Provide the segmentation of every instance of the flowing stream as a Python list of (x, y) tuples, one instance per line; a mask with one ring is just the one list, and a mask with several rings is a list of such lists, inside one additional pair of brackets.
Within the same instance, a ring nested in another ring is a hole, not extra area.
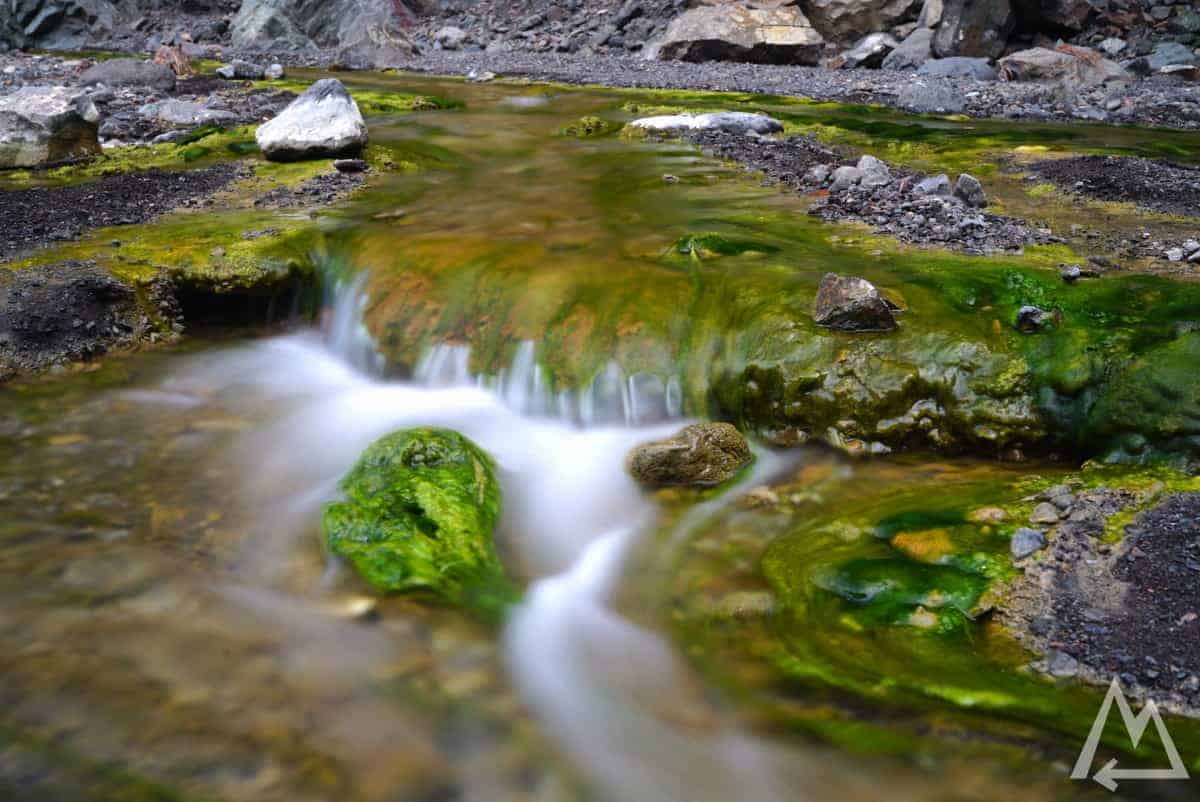
[[(713, 802), (1093, 799), (1093, 790), (1065, 782), (1062, 764), (1096, 695), (1040, 685), (1016, 669), (1027, 660), (987, 627), (955, 641), (860, 629), (829, 594), (814, 596), (812, 617), (797, 629), (767, 614), (757, 561), (774, 539), (796, 542), (797, 520), (834, 518), (896, 488), (927, 502), (954, 488), (1010, 484), (1018, 469), (928, 458), (851, 462), (818, 449), (756, 449), (757, 463), (729, 489), (696, 497), (645, 494), (624, 471), (628, 450), (706, 415), (707, 383), (770, 336), (789, 343), (805, 330), (771, 322), (827, 270), (852, 271), (898, 286), (925, 266), (921, 254), (883, 252), (858, 229), (832, 229), (805, 215), (805, 201), (765, 187), (683, 145), (557, 135), (580, 116), (668, 102), (655, 95), (362, 75), (357, 88), (447, 95), (463, 106), (372, 119), (372, 139), (421, 169), (390, 174), (341, 211), (320, 218), (321, 243), (305, 256), (326, 275), (330, 298), (316, 326), (297, 321), (264, 337), (204, 332), (179, 347), (108, 360), (91, 369), (0, 389), (0, 745), (2, 793), (18, 799), (469, 800)], [(337, 483), (376, 437), (419, 424), (457, 429), (495, 457), (504, 493), (498, 548), (524, 593), (499, 633), (450, 610), (401, 597), (370, 598), (348, 568), (325, 555), (318, 532), (322, 506), (337, 497)], [(874, 125), (975, 143), (1020, 141), (1004, 124), (920, 120), (762, 98), (773, 112), (859, 132)], [(1079, 145), (1133, 134), (1043, 127), (1031, 141)], [(856, 547), (829, 525), (811, 539), (806, 561)], [(949, 309), (937, 288), (917, 281), (904, 289), (913, 308)], [(990, 336), (990, 324), (946, 316), (952, 336)], [(735, 613), (713, 614), (693, 588), (739, 604)], [(783, 494), (801, 513), (785, 515), (755, 501)], [(803, 680), (780, 680), (766, 667), (779, 662)], [(763, 711), (761, 689), (788, 718)], [(702, 107), (715, 101), (688, 96), (674, 101)], [(905, 331), (933, 324), (914, 313)]]

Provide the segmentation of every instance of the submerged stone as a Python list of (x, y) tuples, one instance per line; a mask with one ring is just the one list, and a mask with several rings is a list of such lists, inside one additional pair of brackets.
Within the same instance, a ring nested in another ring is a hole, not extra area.
[(359, 108), (342, 83), (336, 79), (324, 79), (316, 82), (277, 116), (257, 129), (256, 139), (266, 158), (275, 161), (290, 161), (321, 157), (348, 157), (358, 155), (367, 144), (367, 129)]
[(471, 441), (454, 431), (419, 427), (390, 434), (372, 444), (340, 484), (346, 499), (326, 506), (322, 525), (324, 539), (330, 551), (348, 560), (370, 585), (383, 592), (429, 591), (448, 603), (467, 607), (490, 618), (499, 614), (516, 595), (494, 550), (492, 536), (500, 514), (501, 494), (491, 459)]
[(818, 325), (846, 331), (870, 332), (889, 331), (897, 327), (892, 307), (882, 296), (874, 285), (863, 279), (855, 277), (843, 277), (831, 273), (825, 276), (819, 288), (814, 307), (814, 320)]
[(727, 481), (752, 460), (753, 455), (745, 438), (735, 427), (727, 423), (712, 422), (689, 425), (671, 438), (638, 446), (630, 454), (628, 460), (629, 472), (642, 484), (649, 487), (680, 486), (715, 486)]

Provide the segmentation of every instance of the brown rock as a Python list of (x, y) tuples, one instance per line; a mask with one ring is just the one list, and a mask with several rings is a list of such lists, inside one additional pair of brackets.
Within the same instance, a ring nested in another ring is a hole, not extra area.
[(709, 422), (687, 426), (671, 438), (644, 444), (633, 449), (628, 458), (628, 470), (638, 482), (649, 487), (684, 486), (714, 486), (727, 481), (752, 460), (753, 455), (745, 438), (735, 427), (727, 423)]

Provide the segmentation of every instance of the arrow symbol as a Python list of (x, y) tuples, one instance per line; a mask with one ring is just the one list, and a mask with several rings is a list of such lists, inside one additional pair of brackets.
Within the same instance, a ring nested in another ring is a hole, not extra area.
[(1118, 788), (1117, 780), (1152, 780), (1189, 779), (1189, 774), (1177, 750), (1154, 701), (1149, 699), (1140, 713), (1135, 716), (1120, 686), (1118, 678), (1114, 677), (1087, 739), (1071, 774), (1071, 779), (1086, 779), (1090, 770), (1112, 706), (1116, 704), (1135, 750), (1149, 724), (1153, 723), (1165, 750), (1171, 767), (1167, 769), (1116, 769), (1117, 760), (1113, 759), (1101, 767), (1092, 778), (1099, 784), (1111, 792)]
[(1117, 780), (1154, 780), (1189, 779), (1188, 773), (1185, 768), (1157, 769), (1116, 769), (1117, 760), (1113, 759), (1104, 765), (1093, 777), (1096, 782), (1111, 792), (1115, 792), (1118, 787)]

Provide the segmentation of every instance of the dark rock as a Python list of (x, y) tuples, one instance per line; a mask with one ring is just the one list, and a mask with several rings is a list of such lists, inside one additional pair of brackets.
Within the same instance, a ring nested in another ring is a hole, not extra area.
[(867, 36), (856, 43), (853, 48), (844, 52), (838, 56), (837, 61), (840, 67), (848, 69), (857, 68), (878, 68), (883, 62), (884, 58), (892, 52), (899, 44), (890, 34), (882, 33), (874, 33)]
[(365, 160), (359, 159), (338, 159), (333, 162), (334, 168), (341, 173), (361, 173), (369, 170), (369, 165)]
[(262, 80), (266, 77), (264, 68), (257, 64), (242, 60), (236, 60), (215, 70), (218, 76), (227, 80)]
[(1016, 25), (1016, 18), (1009, 0), (944, 0), (944, 6), (940, 25), (934, 37), (933, 48), (935, 54), (940, 57), (961, 56), (996, 58), (1003, 52), (1009, 36)]
[(866, 280), (855, 277), (843, 277), (830, 273), (825, 276), (820, 284), (814, 305), (814, 320), (818, 325), (844, 331), (867, 332), (893, 331), (897, 326), (892, 306), (883, 297), (875, 286)]
[(745, 438), (735, 427), (727, 423), (701, 423), (687, 426), (671, 438), (638, 446), (630, 454), (627, 461), (629, 471), (638, 482), (648, 487), (660, 487), (677, 485), (692, 486), (714, 486), (729, 480), (754, 458)]
[(932, 45), (934, 33), (931, 28), (918, 28), (901, 42), (893, 51), (884, 58), (881, 65), (883, 69), (892, 70), (911, 70), (916, 69), (932, 58)]
[(966, 107), (966, 100), (962, 91), (957, 87), (947, 82), (935, 79), (912, 80), (900, 89), (896, 99), (899, 106), (911, 112), (920, 113), (954, 114), (963, 111)]
[(1053, 324), (1054, 314), (1035, 306), (1028, 305), (1019, 308), (1016, 320), (1016, 328), (1023, 333), (1036, 333)]
[(872, 33), (889, 29), (898, 24), (915, 18), (922, 0), (807, 0), (802, 6), (815, 27), (825, 38), (835, 41), (852, 41)]

